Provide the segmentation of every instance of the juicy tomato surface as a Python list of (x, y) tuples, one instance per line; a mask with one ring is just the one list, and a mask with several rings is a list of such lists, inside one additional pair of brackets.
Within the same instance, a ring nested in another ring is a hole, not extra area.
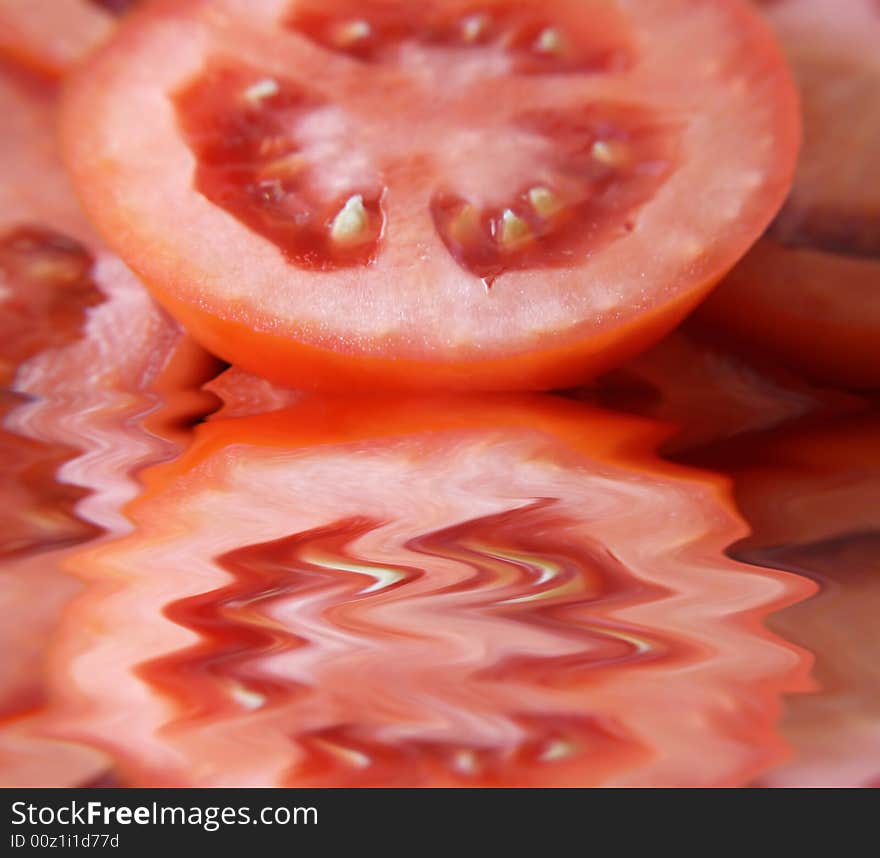
[(792, 193), (768, 234), (710, 297), (699, 313), (746, 345), (783, 360), (821, 381), (857, 388), (880, 388), (880, 49), (880, 5), (874, 0), (777, 0), (766, 5), (766, 12), (779, 36), (800, 86), (804, 113), (804, 145)]
[(51, 77), (61, 77), (105, 38), (115, 25), (113, 16), (124, 11), (137, 0), (51, 0), (51, 7), (36, 3), (32, 0), (0, 0), (0, 54), (21, 64), (33, 71)]
[(766, 613), (811, 593), (810, 583), (781, 572), (751, 569), (724, 558), (722, 548), (743, 532), (721, 483), (703, 472), (662, 463), (651, 454), (659, 426), (551, 397), (310, 398), (275, 414), (208, 421), (182, 458), (144, 473), (145, 491), (127, 510), (135, 527), (130, 536), (70, 555), (67, 565), (88, 587), (67, 616), (53, 658), (56, 697), (50, 732), (110, 751), (122, 782), (132, 785), (535, 786), (741, 784), (786, 756), (773, 728), (782, 691), (803, 690), (808, 659), (761, 626)]
[(775, 214), (790, 183), (799, 133), (795, 91), (775, 43), (757, 13), (740, 1), (654, 0), (516, 2), (500, 0), (411, 3), (393, 0), (159, 1), (129, 14), (111, 39), (73, 76), (61, 126), (69, 168), (90, 215), (106, 237), (168, 308), (211, 350), (250, 371), (296, 386), (531, 388), (571, 385), (647, 346), (676, 324), (747, 249)]

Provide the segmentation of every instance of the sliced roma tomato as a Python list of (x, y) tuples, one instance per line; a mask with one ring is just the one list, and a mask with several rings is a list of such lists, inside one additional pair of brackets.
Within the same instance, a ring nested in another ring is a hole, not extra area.
[(131, 15), (71, 83), (61, 125), (70, 169), (91, 216), (117, 250), (198, 339), (228, 360), (274, 380), (303, 387), (369, 384), (388, 387), (533, 388), (573, 384), (643, 348), (676, 324), (759, 235), (776, 211), (790, 183), (799, 130), (794, 91), (777, 48), (755, 12), (738, 0), (720, 2), (565, 0), (454, 0), (450, 2), (267, 0), (190, 0), (152, 3)]
[(138, 0), (52, 0), (51, 7), (40, 6), (31, 0), (0, 0), (0, 55), (12, 59), (34, 71), (52, 77), (61, 76), (91, 51), (109, 34), (115, 25), (114, 17), (133, 5)]
[(861, 388), (880, 387), (880, 49), (880, 7), (875, 0), (779, 0), (766, 6), (800, 83), (805, 117), (805, 143), (792, 194), (766, 237), (706, 302), (701, 315), (745, 343), (781, 359), (821, 381)]
[(143, 474), (147, 491), (127, 509), (136, 528), (127, 538), (70, 556), (68, 565), (89, 587), (69, 613), (53, 659), (57, 695), (49, 730), (111, 752), (124, 783), (143, 785), (408, 785), (449, 786), (740, 784), (786, 754), (774, 730), (781, 691), (801, 689), (807, 664), (799, 652), (766, 631), (761, 621), (767, 612), (811, 593), (811, 584), (796, 576), (744, 567), (725, 558), (724, 547), (743, 532), (719, 482), (706, 474), (661, 463), (649, 451), (659, 438), (657, 425), (549, 397), (307, 399), (281, 413), (207, 422), (183, 458)]

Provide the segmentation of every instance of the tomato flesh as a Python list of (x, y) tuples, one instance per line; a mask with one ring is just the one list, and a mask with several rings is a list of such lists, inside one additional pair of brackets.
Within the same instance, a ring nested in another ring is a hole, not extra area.
[(766, 568), (786, 569), (817, 582), (821, 590), (812, 598), (769, 617), (767, 626), (816, 655), (813, 673), (816, 685), (812, 693), (790, 697), (779, 727), (794, 752), (788, 761), (762, 776), (756, 785), (766, 787), (865, 787), (878, 785), (880, 738), (876, 714), (880, 690), (876, 620), (880, 599), (878, 517), (880, 506), (880, 413), (875, 405), (863, 401), (863, 413), (817, 421), (815, 415), (751, 438), (717, 444), (700, 456), (701, 465), (732, 475), (737, 505), (749, 524), (750, 534), (727, 549), (731, 557)]
[[(158, 3), (131, 15), (70, 86), (63, 125), (70, 167), (88, 210), (107, 238), (197, 338), (232, 362), (281, 382), (309, 387), (349, 386), (499, 388), (570, 385), (638, 350), (673, 326), (760, 233), (778, 207), (790, 178), (798, 133), (793, 91), (780, 57), (756, 15), (740, 2), (713, 5), (637, 0), (616, 6), (597, 2), (369, 3), (212, 3)], [(669, 52), (685, 39), (698, 53), (683, 65)], [(714, 202), (695, 211), (685, 200), (695, 194)]]

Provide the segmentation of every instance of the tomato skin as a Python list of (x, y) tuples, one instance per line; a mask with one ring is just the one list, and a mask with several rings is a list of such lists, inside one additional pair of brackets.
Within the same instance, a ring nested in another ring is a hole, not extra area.
[(205, 348), (250, 372), (286, 387), (333, 392), (361, 391), (370, 389), (390, 391), (420, 390), (428, 386), (451, 391), (483, 390), (500, 392), (518, 389), (537, 391), (572, 387), (626, 361), (660, 339), (693, 309), (696, 298), (692, 296), (631, 326), (631, 331), (616, 331), (582, 344), (534, 353), (527, 353), (493, 361), (467, 362), (426, 362), (397, 357), (377, 358), (353, 357), (345, 353), (318, 348), (292, 339), (254, 330), (247, 324), (203, 312), (181, 301), (162, 286), (151, 285), (153, 294)]
[[(343, 321), (330, 305), (337, 297), (321, 298), (328, 306), (309, 304), (309, 319), (283, 314), (259, 296), (283, 293), (294, 301), (310, 276), (293, 273), (268, 245), (240, 225), (221, 240), (212, 226), (217, 210), (210, 212), (187, 186), (193, 180), (175, 167), (161, 183), (177, 183), (174, 195), (193, 208), (188, 215), (175, 201), (147, 219), (136, 201), (170, 199), (155, 185), (152, 191), (134, 189), (141, 180), (118, 153), (101, 153), (109, 139), (118, 139), (116, 114), (143, 79), (135, 67), (148, 55), (157, 33), (171, 33), (168, 49), (173, 57), (180, 45), (193, 43), (187, 33), (202, 33), (204, 4), (159, 2), (127, 18), (115, 36), (70, 82), (61, 127), (70, 170), (92, 220), (169, 311), (207, 347), (225, 359), (279, 383), (309, 389), (540, 390), (571, 386), (623, 362), (672, 330), (705, 296), (769, 222), (787, 192), (798, 142), (796, 95), (770, 35), (743, 2), (724, 0), (723, 13), (742, 41), (732, 63), (744, 63), (743, 76), (761, 75), (761, 110), (772, 118), (772, 151), (761, 165), (760, 188), (744, 204), (736, 222), (697, 261), (672, 263), (652, 283), (649, 259), (656, 256), (651, 237), (638, 235), (635, 255), (644, 254), (649, 271), (630, 264), (611, 289), (634, 296), (596, 313), (579, 310), (563, 324), (534, 329), (524, 326), (532, 312), (516, 295), (531, 288), (541, 292), (540, 300), (562, 319), (558, 271), (539, 270), (506, 283), (504, 274), (486, 295), (483, 285), (458, 307), (448, 296), (437, 307), (422, 309), (413, 289), (398, 314), (415, 318), (407, 328), (397, 319), (386, 333), (360, 333), (345, 326), (359, 323), (352, 310)], [(407, 272), (386, 268), (364, 275), (389, 284), (387, 301), (406, 294)], [(475, 320), (497, 306), (497, 319), (511, 318), (509, 337), (493, 332), (484, 343)], [(183, 157), (182, 140), (162, 139), (160, 149), (175, 163)], [(176, 93), (187, 79), (170, 70), (158, 87)], [(464, 327), (443, 337), (443, 323), (427, 322), (433, 313)], [(184, 234), (197, 241), (201, 228), (212, 234), (203, 247), (185, 248)], [(174, 236), (165, 233), (161, 221), (183, 219)], [(338, 297), (345, 305), (340, 284), (329, 284), (326, 294)], [(590, 268), (570, 276), (590, 284)], [(231, 302), (215, 292), (231, 289), (239, 295)], [(230, 271), (239, 268), (238, 285), (226, 282)], [(418, 275), (420, 289), (428, 288), (430, 275)], [(233, 229), (225, 215), (216, 226)], [(248, 259), (248, 273), (241, 271), (241, 259)]]

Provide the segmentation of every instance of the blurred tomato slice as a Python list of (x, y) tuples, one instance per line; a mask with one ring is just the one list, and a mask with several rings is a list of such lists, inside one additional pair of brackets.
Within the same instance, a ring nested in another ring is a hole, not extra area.
[(743, 260), (700, 310), (701, 316), (749, 347), (780, 359), (820, 381), (855, 388), (880, 387), (880, 49), (880, 8), (874, 0), (776, 0), (765, 7), (788, 56), (801, 89), (805, 121), (805, 141), (792, 193), (766, 238)]

